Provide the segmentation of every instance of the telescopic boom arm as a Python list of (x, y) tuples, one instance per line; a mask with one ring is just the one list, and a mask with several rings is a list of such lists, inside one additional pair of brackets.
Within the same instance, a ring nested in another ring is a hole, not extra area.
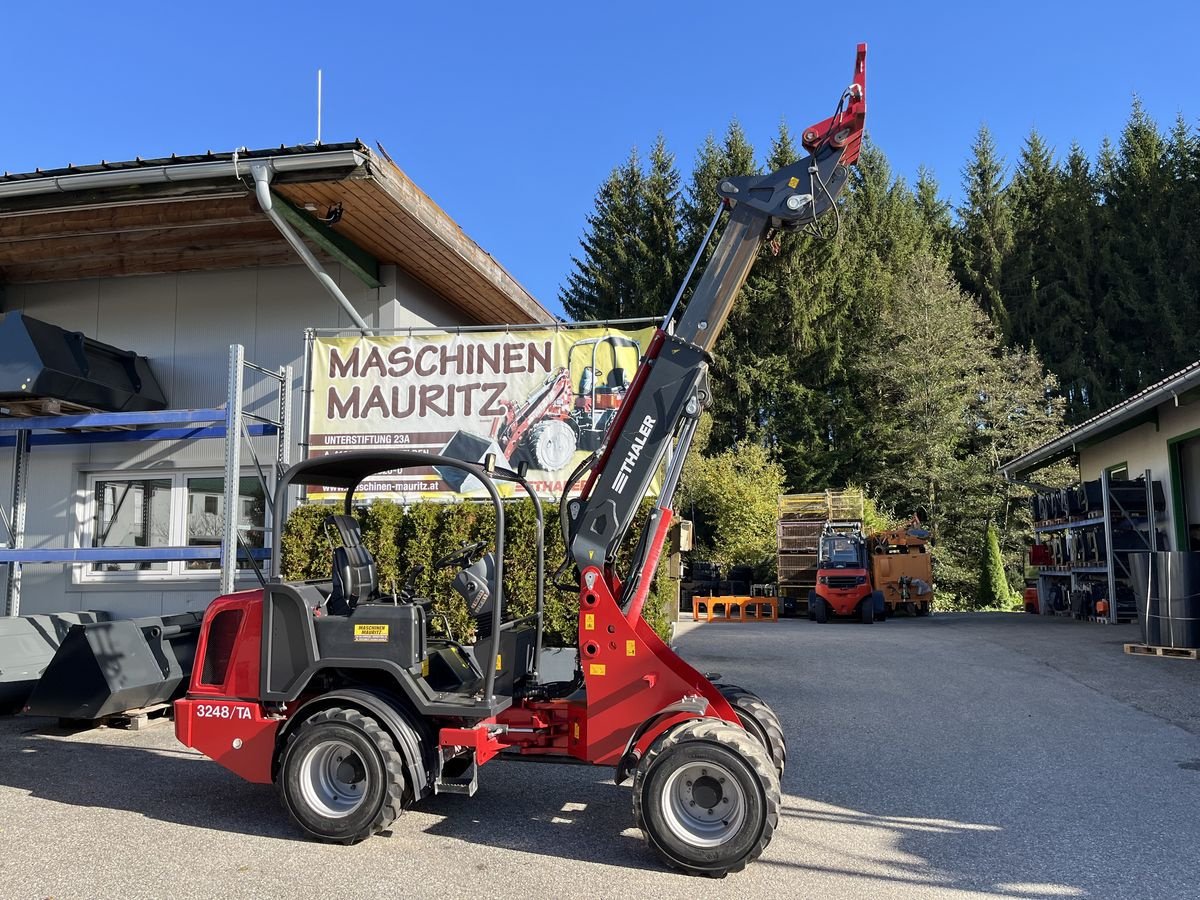
[[(807, 228), (821, 236), (819, 220), (836, 207), (837, 198), (848, 182), (848, 166), (858, 160), (865, 120), (865, 44), (858, 44), (853, 80), (843, 93), (833, 115), (803, 131), (802, 143), (809, 156), (768, 175), (727, 178), (717, 188), (722, 203), (716, 214), (728, 213), (723, 233), (681, 317), (674, 316), (684, 287), (649, 347), (580, 497), (568, 502), (563, 522), (569, 556), (564, 566), (574, 562), (587, 589), (600, 571), (631, 622), (640, 614), (671, 518), (671, 503), (700, 413), (709, 403), (707, 375), (711, 352), (769, 231)], [(617, 553), (654, 475), (677, 440), (656, 507), (639, 544), (629, 579), (621, 586), (613, 567)], [(583, 476), (578, 470), (571, 482)]]

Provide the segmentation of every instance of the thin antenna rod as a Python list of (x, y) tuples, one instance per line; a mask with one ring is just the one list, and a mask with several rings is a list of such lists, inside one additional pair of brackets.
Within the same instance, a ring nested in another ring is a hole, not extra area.
[(317, 116), (316, 139), (317, 145), (321, 144), (321, 130), (322, 108), (322, 71), (319, 67), (317, 74)]

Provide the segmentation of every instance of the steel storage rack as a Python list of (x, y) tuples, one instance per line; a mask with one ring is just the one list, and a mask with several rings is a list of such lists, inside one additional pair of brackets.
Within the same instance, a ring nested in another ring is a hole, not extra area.
[(782, 611), (789, 614), (807, 610), (809, 591), (815, 588), (820, 538), (828, 523), (847, 522), (861, 523), (864, 515), (864, 497), (861, 490), (852, 489), (840, 491), (827, 490), (820, 492), (780, 496), (777, 526), (777, 590)]
[[(220, 564), (220, 594), (230, 593), (234, 589), (239, 543), (255, 564), (269, 554), (264, 550), (251, 549), (237, 528), (243, 437), (267, 499), (267, 510), (273, 508), (272, 492), (279, 475), (289, 464), (291, 441), (290, 413), (291, 365), (271, 370), (247, 361), (241, 344), (230, 346), (226, 403), (223, 407), (200, 409), (172, 409), (143, 412), (88, 412), (80, 414), (0, 418), (0, 444), (13, 447), (10, 507), (0, 506), (0, 523), (6, 531), (7, 542), (0, 547), (0, 561), (7, 569), (3, 614), (16, 617), (20, 612), (22, 567), (29, 564), (67, 564), (100, 562), (127, 563), (203, 560), (217, 560)], [(223, 439), (225, 447), (223, 519), (220, 546), (96, 547), (25, 548), (26, 517), (32, 449), (38, 446), (147, 441), (189, 441), (204, 439)], [(264, 378), (273, 390), (275, 415), (261, 415), (247, 411), (244, 390), (247, 372)], [(255, 450), (253, 437), (275, 436), (274, 474), (270, 474)], [(279, 524), (267, 521), (265, 531)]]
[(1037, 568), (1040, 613), (1050, 615), (1067, 615), (1111, 624), (1130, 621), (1138, 617), (1132, 589), (1132, 555), (1162, 549), (1163, 539), (1158, 528), (1166, 508), (1161, 483), (1154, 481), (1149, 469), (1137, 480), (1113, 480), (1106, 470), (1099, 479), (1070, 488), (1040, 492), (1033, 497), (1036, 543), (1030, 561)]

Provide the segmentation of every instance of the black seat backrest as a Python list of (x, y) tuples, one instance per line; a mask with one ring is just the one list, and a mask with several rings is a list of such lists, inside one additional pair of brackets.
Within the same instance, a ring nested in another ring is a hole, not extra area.
[(323, 521), (327, 536), (331, 526), (337, 530), (341, 543), (333, 552), (333, 586), (326, 608), (331, 615), (348, 615), (363, 600), (374, 599), (378, 593), (378, 577), (373, 557), (363, 543), (360, 527), (351, 515), (330, 515)]

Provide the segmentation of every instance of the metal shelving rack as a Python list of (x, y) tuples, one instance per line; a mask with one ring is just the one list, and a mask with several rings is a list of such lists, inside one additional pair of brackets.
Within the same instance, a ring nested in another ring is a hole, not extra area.
[[(272, 491), (279, 475), (288, 465), (291, 445), (290, 402), (292, 367), (287, 365), (273, 371), (246, 361), (242, 345), (230, 346), (227, 395), (225, 407), (201, 409), (173, 409), (151, 412), (102, 412), (49, 416), (0, 418), (0, 444), (13, 446), (11, 506), (6, 510), (0, 506), (0, 522), (6, 529), (8, 542), (0, 548), (0, 563), (7, 566), (4, 615), (16, 616), (20, 612), (22, 567), (27, 564), (65, 564), (99, 562), (155, 562), (187, 560), (220, 560), (220, 593), (234, 590), (240, 534), (237, 525), (243, 436), (266, 495), (268, 515), (273, 506)], [(101, 547), (25, 548), (25, 539), (31, 450), (38, 446), (147, 441), (185, 441), (220, 438), (225, 442), (224, 519), (220, 547)], [(261, 416), (245, 410), (244, 386), (247, 370), (265, 377), (273, 385), (275, 416)], [(275, 476), (270, 478), (255, 450), (251, 437), (276, 436)], [(269, 551), (245, 548), (253, 560), (265, 559)]]
[[(1035, 534), (1062, 532), (1102, 525), (1105, 541), (1105, 565), (1074, 565), (1057, 567), (1039, 567), (1038, 588), (1040, 599), (1048, 597), (1054, 579), (1069, 579), (1069, 590), (1081, 589), (1085, 578), (1080, 576), (1103, 575), (1107, 577), (1108, 615), (1096, 620), (1115, 625), (1121, 617), (1117, 595), (1117, 580), (1132, 580), (1129, 555), (1136, 552), (1151, 552), (1156, 549), (1158, 517), (1154, 505), (1154, 484), (1151, 471), (1147, 469), (1144, 473), (1146, 500), (1146, 515), (1130, 513), (1111, 492), (1109, 472), (1101, 472), (1102, 514), (1069, 521), (1035, 526)], [(1119, 522), (1129, 523), (1144, 545), (1146, 550), (1114, 550), (1114, 524)], [(1048, 614), (1046, 603), (1041, 601), (1042, 614)]]

